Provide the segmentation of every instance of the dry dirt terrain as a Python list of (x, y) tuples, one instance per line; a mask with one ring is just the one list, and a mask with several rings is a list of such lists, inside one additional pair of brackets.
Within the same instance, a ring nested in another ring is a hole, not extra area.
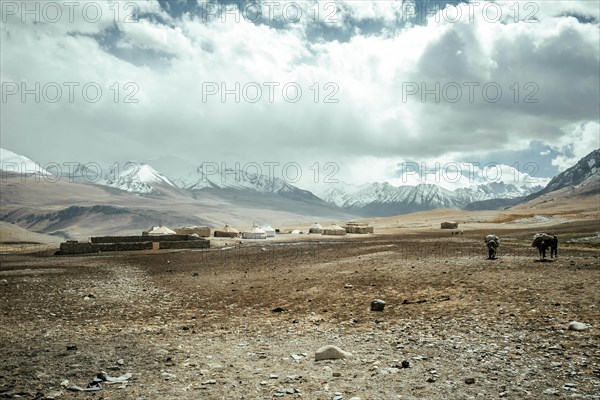
[[(462, 235), (431, 229), (329, 239), (323, 236), (295, 242), (287, 234), (287, 241), (215, 243), (223, 247), (202, 251), (166, 251), (74, 256), (14, 253), (2, 255), (0, 270), (0, 398), (51, 399), (267, 399), (278, 398), (331, 399), (547, 399), (567, 398), (600, 399), (600, 253), (597, 241), (565, 243), (568, 237), (594, 236), (599, 230), (598, 219), (548, 226), (546, 230), (562, 237), (558, 259), (540, 262), (536, 250), (530, 247), (533, 230), (510, 222), (494, 232), (502, 238), (498, 260), (488, 260), (482, 238), (489, 230), (466, 229)], [(315, 361), (315, 352), (323, 345), (335, 345), (353, 355), (346, 359)], [(124, 377), (122, 382), (101, 382), (94, 392), (76, 392), (74, 386), (85, 388), (103, 370), (109, 377)], [(387, 303), (383, 312), (370, 311), (371, 300), (380, 298)], [(567, 328), (571, 320), (587, 324), (589, 328), (578, 332)]]

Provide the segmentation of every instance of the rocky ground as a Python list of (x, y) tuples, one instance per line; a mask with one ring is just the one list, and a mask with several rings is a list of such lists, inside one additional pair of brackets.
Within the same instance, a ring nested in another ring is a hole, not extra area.
[[(446, 232), (364, 236), (324, 242), (251, 244), (207, 251), (128, 253), (70, 257), (15, 254), (2, 256), (0, 271), (0, 398), (51, 399), (265, 399), (280, 398), (331, 399), (513, 399), (600, 398), (600, 270), (598, 245), (562, 245), (558, 259), (541, 263), (530, 245), (530, 231), (504, 231), (498, 260), (487, 260), (482, 231), (449, 236)], [(353, 355), (344, 359), (315, 361), (315, 352), (324, 345), (335, 345)], [(106, 373), (92, 392), (73, 391), (76, 386), (84, 390), (101, 370)], [(370, 311), (370, 302), (377, 298), (387, 302), (383, 312)], [(572, 320), (591, 326), (581, 332), (567, 329)], [(597, 223), (577, 228), (593, 232)], [(122, 381), (105, 382), (107, 375)]]

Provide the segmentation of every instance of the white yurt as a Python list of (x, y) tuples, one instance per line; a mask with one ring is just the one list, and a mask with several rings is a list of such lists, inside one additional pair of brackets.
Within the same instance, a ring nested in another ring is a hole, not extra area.
[(323, 230), (323, 235), (346, 235), (346, 229), (334, 223), (331, 224), (331, 225)]
[(267, 238), (267, 234), (264, 230), (260, 229), (256, 224), (248, 231), (246, 231), (242, 233), (242, 238), (247, 239), (265, 239)]
[(322, 234), (323, 232), (323, 228), (319, 223), (315, 222), (309, 229), (309, 233), (314, 234)]
[(155, 227), (151, 230), (148, 233), (149, 236), (173, 235), (177, 233), (176, 232), (164, 226), (157, 226), (159, 227)]
[(289, 233), (294, 234), (302, 234), (304, 233), (300, 230), (296, 229), (293, 230)]
[(275, 237), (276, 233), (275, 229), (269, 225), (267, 224), (268, 225), (264, 225), (261, 229), (266, 232), (267, 237)]
[(214, 231), (214, 237), (227, 237), (231, 238), (238, 237), (240, 233), (238, 230), (226, 224), (223, 228)]

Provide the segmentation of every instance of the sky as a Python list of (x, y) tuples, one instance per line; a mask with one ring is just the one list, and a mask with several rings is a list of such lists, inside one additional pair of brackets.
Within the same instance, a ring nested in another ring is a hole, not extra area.
[(129, 161), (147, 162), (170, 177), (197, 177), (197, 170), (213, 171), (215, 166), (262, 173), (308, 189), (338, 182), (357, 184), (387, 181), (394, 185), (433, 183), (449, 188), (493, 181), (521, 184), (543, 184), (600, 145), (600, 58), (599, 1), (589, 1), (323, 1), (59, 1), (27, 2), (1, 1), (0, 60), (2, 89), (0, 146), (41, 163), (97, 163), (108, 166)]

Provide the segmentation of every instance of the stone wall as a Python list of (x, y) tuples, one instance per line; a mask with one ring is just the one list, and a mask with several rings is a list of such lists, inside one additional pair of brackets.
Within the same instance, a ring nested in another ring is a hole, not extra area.
[(198, 239), (188, 235), (182, 234), (184, 235), (171, 235), (149, 236), (113, 236), (91, 237), (90, 240), (93, 243), (118, 243), (141, 242), (154, 242), (177, 241), (191, 240)]
[(160, 242), (160, 249), (191, 249), (206, 248), (210, 248), (210, 240), (187, 240), (185, 241), (170, 241)]
[(128, 251), (151, 250), (153, 246), (151, 241), (147, 241), (145, 242), (115, 243), (78, 243), (66, 242), (60, 244), (60, 254), (80, 254), (104, 252), (124, 251)]

